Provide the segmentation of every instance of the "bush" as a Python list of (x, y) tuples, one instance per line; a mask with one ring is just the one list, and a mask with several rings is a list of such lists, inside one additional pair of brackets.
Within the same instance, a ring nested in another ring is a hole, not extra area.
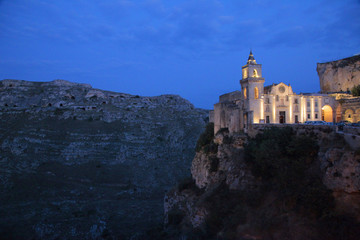
[(314, 159), (317, 155), (318, 147), (316, 143), (312, 138), (304, 136), (296, 136), (292, 128), (275, 128), (265, 129), (264, 134), (258, 134), (255, 139), (251, 139), (245, 147), (246, 160), (251, 164), (253, 174), (257, 177), (261, 177), (264, 181), (270, 183), (271, 186), (275, 186), (284, 191), (284, 193), (291, 192), (292, 189), (297, 188), (304, 178), (305, 172), (308, 166)]
[(356, 85), (358, 86), (354, 86), (351, 90), (351, 94), (354, 96), (360, 96), (360, 85)]
[(205, 128), (205, 130), (200, 136), (197, 142), (196, 147), (196, 151), (198, 152), (203, 149), (204, 152), (207, 153), (212, 152), (216, 153), (217, 151), (217, 146), (214, 142), (213, 144), (214, 132), (214, 124), (212, 123), (208, 123)]
[(273, 128), (265, 130), (263, 134), (258, 134), (255, 139), (251, 139), (245, 147), (246, 161), (250, 164), (254, 176), (260, 177), (268, 188), (276, 191), (283, 200), (296, 203), (297, 210), (315, 215), (317, 217), (322, 216), (331, 210), (334, 205), (333, 198), (330, 191), (323, 184), (319, 172), (316, 174), (308, 171), (312, 164), (318, 153), (318, 147), (316, 142), (313, 138), (306, 136), (297, 136), (291, 128)]
[(209, 158), (210, 162), (210, 172), (216, 172), (218, 170), (219, 160), (217, 157), (211, 157)]
[(195, 181), (195, 180), (191, 178), (193, 177), (187, 177), (180, 181), (177, 185), (177, 190), (180, 192), (186, 189), (189, 189), (196, 188)]
[(178, 209), (172, 209), (168, 214), (168, 224), (171, 225), (179, 225), (183, 219), (185, 215), (183, 212)]

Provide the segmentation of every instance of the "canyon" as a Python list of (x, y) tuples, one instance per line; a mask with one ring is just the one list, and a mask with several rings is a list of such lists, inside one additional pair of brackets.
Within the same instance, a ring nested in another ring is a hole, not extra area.
[(195, 143), (208, 120), (208, 111), (196, 108), (188, 101), (176, 95), (165, 95), (153, 97), (146, 97), (95, 89), (88, 85), (59, 80), (48, 82), (33, 82), (17, 80), (2, 80), (0, 87), (0, 237), (7, 239), (124, 239), (140, 235), (150, 229), (163, 224), (163, 199), (165, 194), (176, 182), (189, 175), (191, 161), (195, 153)]

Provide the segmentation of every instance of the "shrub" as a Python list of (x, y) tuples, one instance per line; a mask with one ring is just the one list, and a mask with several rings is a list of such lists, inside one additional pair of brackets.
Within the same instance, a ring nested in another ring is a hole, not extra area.
[(211, 157), (209, 158), (210, 162), (210, 172), (216, 172), (218, 170), (219, 160), (217, 157)]
[(360, 85), (356, 85), (358, 86), (354, 86), (351, 90), (351, 94), (354, 96), (360, 96)]
[(323, 184), (318, 171), (317, 175), (308, 171), (312, 164), (318, 153), (318, 147), (316, 141), (312, 138), (308, 136), (297, 136), (292, 129), (282, 128), (273, 128), (265, 130), (263, 134), (259, 134), (253, 139), (251, 139), (245, 147), (246, 161), (250, 164), (254, 176), (260, 177), (268, 188), (276, 191), (283, 200), (296, 203), (297, 210), (315, 215), (317, 217), (322, 216), (333, 209), (334, 204), (331, 192)]
[(187, 177), (180, 181), (177, 185), (177, 190), (180, 192), (186, 189), (195, 189), (197, 188), (195, 184), (195, 180), (191, 177)]
[(184, 217), (186, 215), (183, 212), (178, 209), (175, 208), (175, 209), (170, 210), (168, 214), (168, 224), (171, 225), (179, 225)]
[(196, 147), (196, 151), (198, 152), (202, 149), (203, 149), (205, 153), (213, 152), (217, 152), (217, 146), (214, 142), (213, 144), (214, 132), (214, 124), (212, 123), (208, 123), (205, 128), (205, 130), (200, 136), (197, 142)]
[(292, 129), (293, 128), (271, 128), (265, 130), (263, 134), (258, 134), (255, 139), (251, 139), (245, 147), (246, 160), (251, 164), (253, 173), (256, 177), (260, 177), (267, 182), (274, 186), (284, 190), (285, 193), (293, 188), (297, 188), (304, 178), (305, 170), (317, 155), (318, 147), (312, 138), (304, 136), (296, 136)]

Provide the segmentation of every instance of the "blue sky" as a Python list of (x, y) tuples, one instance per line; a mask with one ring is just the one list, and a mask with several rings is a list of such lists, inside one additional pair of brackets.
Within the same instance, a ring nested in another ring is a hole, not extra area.
[(177, 0), (134, 0), (0, 0), (0, 79), (18, 79), (34, 81), (48, 81), (59, 79), (91, 84), (95, 88), (148, 96), (164, 94), (178, 94), (192, 102), (196, 107), (211, 108), (221, 94), (240, 89), (241, 68), (246, 61), (251, 48), (257, 61), (263, 65), (263, 75), (266, 85), (279, 82), (290, 83), (296, 93), (319, 91), (319, 82), (316, 70), (316, 63), (329, 61), (360, 54), (360, 0), (305, 0), (301, 1), (279, 0), (226, 0), (222, 1), (210, 0), (181, 1)]

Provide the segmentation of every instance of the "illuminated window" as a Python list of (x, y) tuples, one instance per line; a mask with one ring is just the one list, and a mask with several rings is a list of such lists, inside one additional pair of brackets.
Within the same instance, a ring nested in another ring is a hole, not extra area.
[(248, 77), (247, 74), (247, 69), (243, 69), (243, 79), (246, 79)]
[(254, 95), (255, 99), (258, 99), (259, 98), (259, 94), (258, 89), (256, 86), (254, 90)]
[(244, 99), (247, 99), (247, 88), (244, 88)]
[(256, 69), (254, 69), (253, 72), (253, 77), (258, 77), (258, 74)]

